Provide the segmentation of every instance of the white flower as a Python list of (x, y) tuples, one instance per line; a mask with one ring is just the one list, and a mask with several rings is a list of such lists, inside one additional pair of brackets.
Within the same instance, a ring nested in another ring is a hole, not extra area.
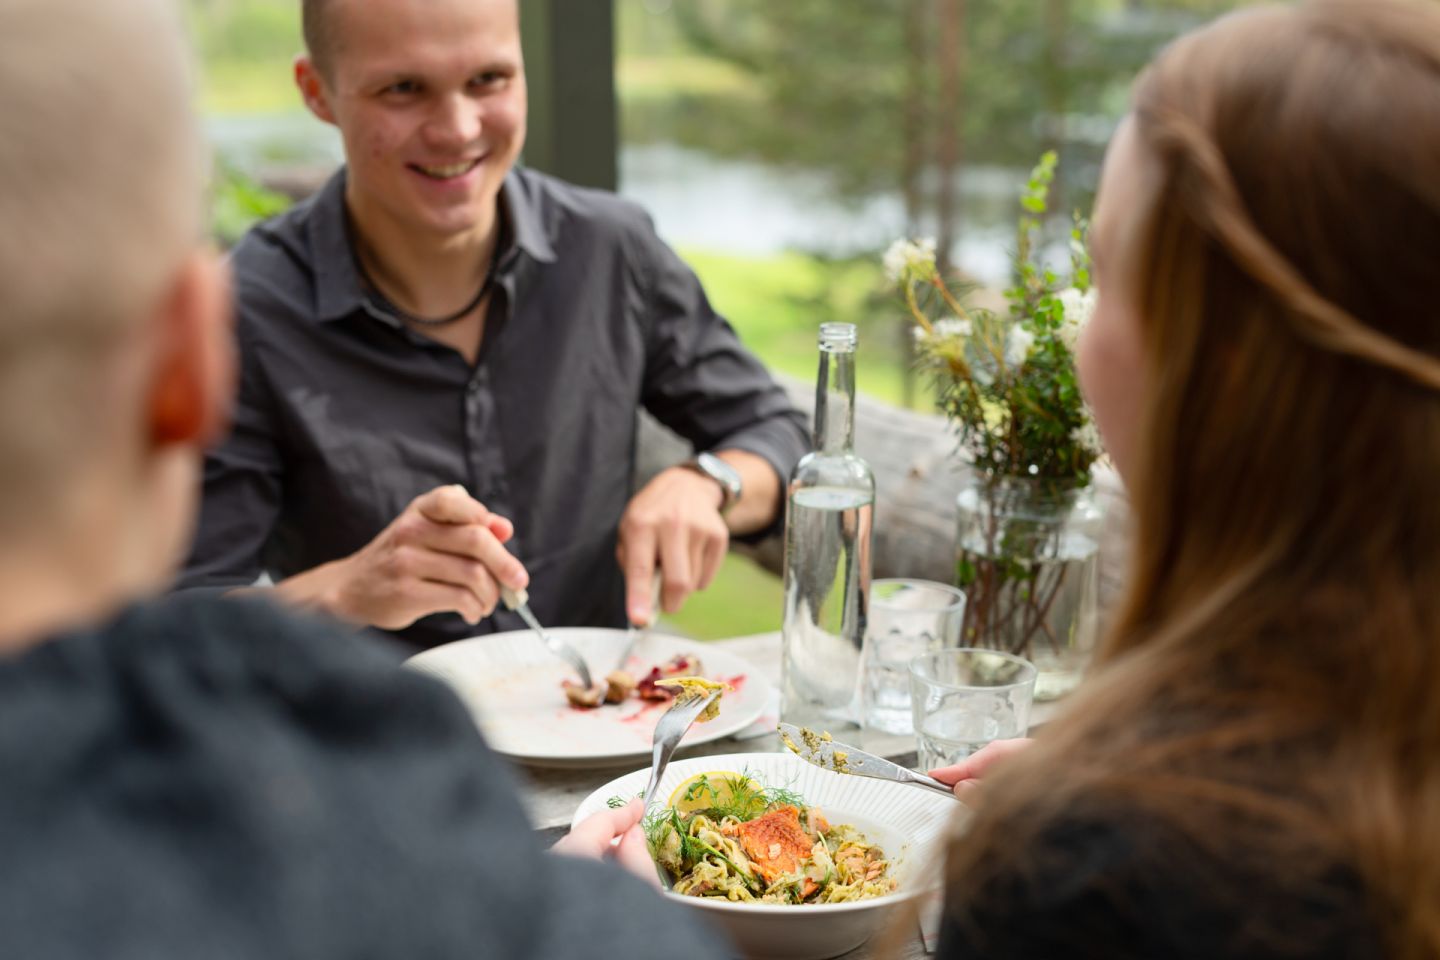
[(882, 262), (887, 279), (893, 284), (928, 279), (935, 274), (935, 238), (924, 238), (913, 241), (901, 238), (893, 242), (882, 257)]
[(1010, 329), (1007, 335), (1004, 353), (1005, 364), (1009, 367), (1016, 368), (1022, 365), (1028, 356), (1035, 339), (1035, 335), (1017, 324)]
[(913, 339), (917, 346), (923, 346), (928, 340), (931, 334), (923, 326), (917, 325), (912, 328)]
[(1067, 348), (1073, 352), (1081, 330), (1090, 320), (1093, 315), (1096, 304), (1096, 292), (1093, 287), (1083, 293), (1076, 288), (1070, 287), (1058, 294), (1063, 307), (1064, 320), (1058, 332), (1060, 338)]
[(973, 332), (973, 325), (969, 319), (957, 317), (947, 317), (935, 322), (934, 327), (936, 339), (969, 338)]
[(1087, 419), (1083, 424), (1072, 431), (1071, 438), (1074, 443), (1089, 450), (1098, 455), (1103, 454), (1104, 450), (1102, 438), (1092, 420)]

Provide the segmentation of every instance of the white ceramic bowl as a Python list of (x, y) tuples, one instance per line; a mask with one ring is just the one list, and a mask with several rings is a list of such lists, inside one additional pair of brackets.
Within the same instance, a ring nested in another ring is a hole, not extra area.
[[(746, 957), (812, 960), (835, 957), (856, 947), (883, 928), (897, 906), (937, 885), (939, 876), (938, 854), (964, 808), (942, 795), (913, 786), (823, 771), (788, 753), (758, 754), (714, 755), (671, 762), (658, 788), (656, 801), (662, 803), (683, 780), (701, 772), (720, 771), (744, 772), (764, 786), (782, 786), (794, 790), (835, 824), (853, 824), (882, 849), (893, 862), (892, 873), (899, 882), (897, 890), (889, 896), (849, 903), (804, 905), (738, 903), (666, 893), (725, 929)], [(588, 796), (575, 811), (574, 822), (606, 808), (609, 797), (634, 797), (644, 789), (649, 774), (648, 767), (610, 781)]]

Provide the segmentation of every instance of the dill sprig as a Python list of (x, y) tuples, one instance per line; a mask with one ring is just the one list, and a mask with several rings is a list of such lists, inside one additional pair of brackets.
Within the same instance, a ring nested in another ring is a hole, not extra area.
[(682, 819), (678, 809), (664, 808), (648, 815), (641, 825), (653, 858), (658, 861), (661, 848), (671, 830), (678, 836), (680, 845), (680, 859), (683, 864), (692, 866), (708, 856), (713, 856), (732, 870), (757, 894), (763, 889), (758, 879), (731, 859), (723, 852), (689, 833), (688, 828), (696, 813)]
[(688, 804), (708, 804), (683, 815), (674, 807), (663, 807), (650, 812), (642, 822), (642, 829), (652, 856), (657, 862), (672, 830), (677, 835), (679, 847), (680, 875), (708, 857), (723, 864), (740, 877), (753, 894), (760, 895), (765, 892), (763, 881), (734, 861), (722, 851), (690, 834), (690, 827), (696, 816), (704, 816), (717, 823), (730, 816), (742, 822), (754, 819), (779, 806), (790, 805), (805, 809), (807, 805), (803, 797), (789, 786), (761, 786), (747, 767), (738, 774), (714, 779), (702, 774), (688, 785), (679, 800)]
[[(708, 794), (712, 802), (700, 811), (718, 820), (728, 816), (747, 822), (777, 806), (791, 805), (803, 808), (807, 805), (803, 797), (788, 787), (760, 786), (747, 767), (737, 775), (724, 777), (719, 782), (725, 790), (712, 783), (707, 775), (702, 775), (685, 791), (684, 800), (694, 802)], [(728, 793), (728, 799), (721, 801), (721, 796)]]

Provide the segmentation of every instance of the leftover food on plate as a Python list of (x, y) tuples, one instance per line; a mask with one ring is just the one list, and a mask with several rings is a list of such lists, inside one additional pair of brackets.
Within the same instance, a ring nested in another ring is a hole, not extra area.
[(622, 669), (615, 670), (606, 675), (603, 681), (590, 688), (568, 678), (562, 683), (567, 699), (572, 706), (584, 709), (599, 707), (603, 703), (616, 704), (621, 703), (633, 696), (643, 700), (666, 701), (673, 699), (679, 690), (667, 688), (664, 681), (674, 678), (691, 677), (702, 672), (700, 659), (690, 654), (677, 654), (663, 664), (654, 666), (642, 677), (637, 678), (634, 674)]

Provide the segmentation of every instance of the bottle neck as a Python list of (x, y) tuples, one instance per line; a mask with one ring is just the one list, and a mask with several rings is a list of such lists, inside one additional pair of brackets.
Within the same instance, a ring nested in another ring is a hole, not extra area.
[(853, 345), (847, 348), (822, 348), (820, 354), (820, 366), (818, 374), (814, 424), (815, 444), (817, 451), (836, 454), (853, 452), (854, 436), (855, 377), (855, 354)]

